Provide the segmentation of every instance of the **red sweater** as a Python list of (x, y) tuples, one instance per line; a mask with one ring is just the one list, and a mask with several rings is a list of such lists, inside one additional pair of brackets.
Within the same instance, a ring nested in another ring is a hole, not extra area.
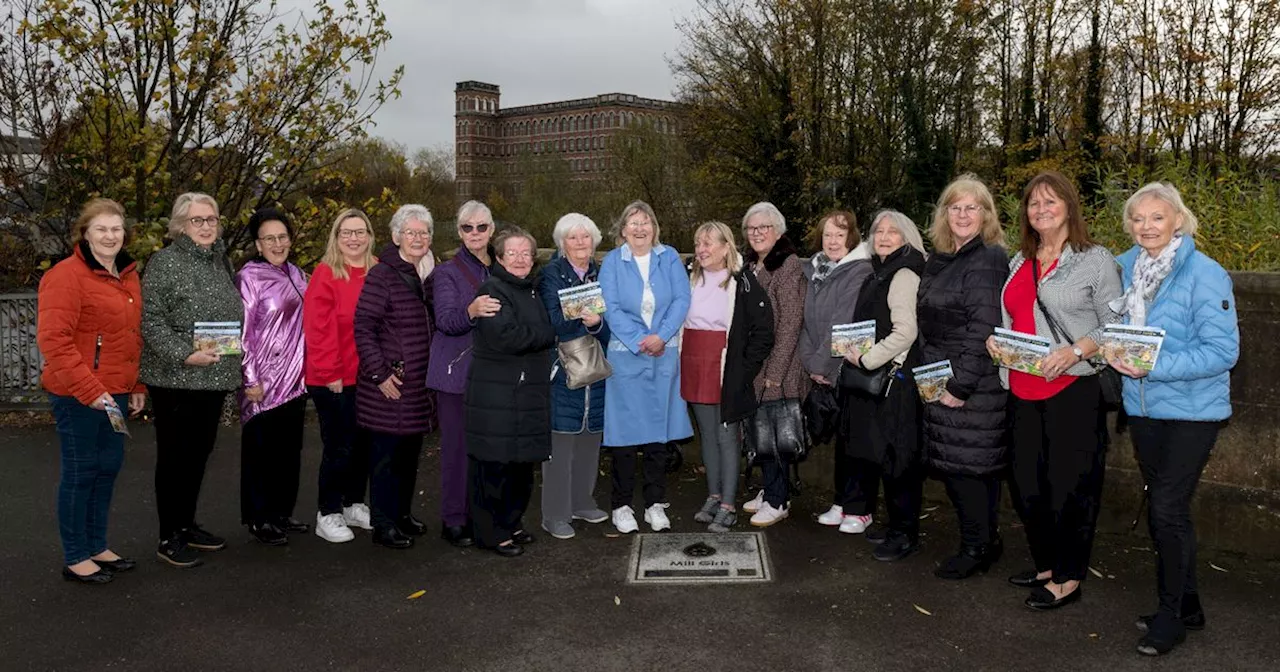
[(305, 344), (306, 342), (304, 376), (306, 385), (324, 386), (340, 378), (345, 386), (356, 385), (359, 364), (354, 335), (354, 318), (356, 305), (363, 287), (367, 269), (347, 266), (348, 280), (338, 280), (328, 265), (321, 263), (315, 269), (305, 295), (303, 316)]

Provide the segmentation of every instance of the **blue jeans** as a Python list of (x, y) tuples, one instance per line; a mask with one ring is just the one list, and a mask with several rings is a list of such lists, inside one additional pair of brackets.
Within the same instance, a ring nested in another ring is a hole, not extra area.
[[(58, 519), (66, 566), (74, 565), (108, 549), (106, 535), (109, 509), (116, 477), (123, 463), (124, 435), (115, 433), (105, 412), (92, 409), (71, 396), (49, 395), (61, 445), (61, 475), (58, 494)], [(113, 395), (121, 410), (128, 408), (128, 395)]]

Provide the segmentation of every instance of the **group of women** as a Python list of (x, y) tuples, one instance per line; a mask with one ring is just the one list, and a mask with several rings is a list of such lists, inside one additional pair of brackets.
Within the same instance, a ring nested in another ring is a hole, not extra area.
[[(457, 212), (458, 253), (441, 265), (432, 253), (433, 217), (423, 206), (403, 205), (390, 220), (391, 243), (374, 257), (374, 230), (364, 213), (347, 209), (334, 220), (323, 260), (310, 277), (288, 260), (294, 231), (287, 215), (271, 208), (249, 219), (256, 254), (236, 272), (228, 262), (216, 201), (204, 194), (184, 194), (173, 204), (169, 246), (153, 255), (141, 280), (124, 248), (129, 236), (121, 206), (102, 198), (87, 204), (73, 228), (74, 254), (41, 280), (39, 338), (64, 457), (58, 509), (67, 580), (102, 584), (134, 566), (106, 543), (107, 510), (124, 443), (108, 416), (139, 412), (150, 393), (157, 434), (156, 496), (162, 561), (188, 568), (226, 543), (194, 520), (199, 489), (229, 393), (235, 392), (243, 422), (241, 516), (254, 538), (275, 546), (312, 527), (294, 518), (306, 397), (315, 401), (323, 442), (315, 533), (330, 542), (348, 542), (361, 527), (381, 546), (408, 549), (427, 527), (411, 514), (423, 435), (440, 428), (442, 538), (516, 557), (535, 539), (524, 522), (538, 464), (542, 471), (542, 529), (555, 539), (573, 538), (575, 521), (611, 522), (621, 534), (639, 530), (633, 492), (641, 481), (643, 521), (655, 532), (671, 528), (665, 479), (678, 448), (698, 428), (709, 494), (693, 518), (717, 533), (736, 525), (742, 453), (762, 469), (762, 488), (740, 506), (755, 527), (773, 526), (791, 513), (789, 468), (809, 450), (804, 409), (811, 394), (836, 399), (835, 502), (816, 521), (873, 541), (877, 560), (897, 561), (918, 550), (923, 479), (940, 477), (958, 515), (961, 545), (934, 573), (957, 580), (988, 570), (1004, 552), (996, 510), (1006, 476), (1030, 546), (1033, 567), (1010, 577), (1033, 609), (1053, 609), (1081, 599), (1098, 512), (1107, 443), (1105, 394), (1117, 376), (1151, 503), (1150, 527), (1157, 553), (1159, 609), (1138, 621), (1145, 655), (1166, 653), (1205, 621), (1196, 588), (1190, 500), (1221, 423), (1230, 415), (1228, 376), (1239, 349), (1231, 279), (1220, 266), (1194, 248), (1195, 219), (1173, 187), (1155, 182), (1135, 192), (1124, 207), (1123, 225), (1136, 245), (1117, 259), (1090, 238), (1074, 185), (1060, 174), (1046, 171), (1026, 185), (1019, 213), (1020, 247), (1010, 261), (992, 195), (979, 179), (964, 175), (943, 190), (929, 228), (930, 254), (914, 222), (892, 209), (875, 214), (863, 240), (852, 212), (832, 212), (818, 223), (821, 251), (803, 262), (787, 236), (787, 220), (772, 203), (756, 203), (743, 216), (741, 252), (731, 227), (716, 221), (699, 225), (688, 269), (675, 249), (661, 243), (657, 216), (643, 201), (627, 205), (614, 226), (615, 248), (596, 264), (602, 234), (591, 218), (571, 213), (555, 223), (553, 260), (537, 271), (537, 241), (515, 226), (498, 233), (489, 208), (472, 200)], [(1102, 326), (1113, 322), (1163, 328), (1166, 333), (1157, 365), (1149, 371), (1098, 356)], [(1040, 336), (1054, 343), (1039, 376), (996, 368), (991, 337), (996, 326)], [(953, 372), (937, 402), (921, 402), (911, 369), (946, 359)], [(830, 354), (833, 325), (874, 322), (873, 343), (839, 358)], [(581, 362), (556, 350), (570, 341), (602, 352), (611, 374), (570, 385)], [(606, 310), (566, 316), (559, 292), (598, 282)], [(197, 323), (233, 323), (243, 331), (238, 347), (218, 349), (198, 339)], [(610, 512), (599, 509), (594, 495), (601, 445), (612, 454)], [(888, 523), (871, 528), (882, 484)]]

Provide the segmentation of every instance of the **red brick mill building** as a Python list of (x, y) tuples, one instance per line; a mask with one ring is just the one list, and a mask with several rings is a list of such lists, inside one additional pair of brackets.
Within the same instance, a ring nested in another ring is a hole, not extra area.
[(660, 133), (675, 133), (679, 108), (675, 102), (645, 98), (629, 94), (613, 93), (587, 98), (521, 106), (505, 109), (500, 106), (500, 86), (476, 81), (463, 81), (455, 85), (455, 110), (456, 193), (459, 203), (473, 198), (484, 199), (492, 188), (507, 185), (517, 189), (527, 173), (542, 169), (550, 161), (561, 161), (573, 179), (592, 180), (604, 179), (611, 168), (610, 144), (618, 134), (631, 125), (647, 121)]

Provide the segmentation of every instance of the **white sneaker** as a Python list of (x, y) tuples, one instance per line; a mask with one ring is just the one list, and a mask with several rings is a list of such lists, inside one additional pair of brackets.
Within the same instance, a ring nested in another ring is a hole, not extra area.
[(821, 524), (827, 526), (840, 526), (844, 518), (842, 506), (836, 505), (832, 505), (828, 511), (820, 515), (816, 520)]
[(325, 515), (318, 512), (315, 530), (315, 534), (324, 540), (334, 543), (340, 543), (351, 541), (355, 536), (346, 523), (343, 515), (337, 513)]
[(634, 515), (634, 512), (630, 506), (624, 506), (613, 510), (612, 515), (612, 523), (619, 532), (623, 534), (628, 534), (638, 531), (639, 527)]
[(644, 519), (654, 532), (670, 529), (672, 525), (665, 513), (665, 508), (669, 505), (666, 503), (658, 503), (647, 508), (644, 513)]
[(768, 527), (778, 522), (787, 517), (789, 513), (786, 507), (779, 509), (774, 508), (770, 503), (764, 502), (758, 511), (751, 517), (750, 522), (753, 526), (762, 527)]
[(872, 525), (873, 517), (870, 515), (851, 515), (845, 516), (839, 525), (839, 532), (850, 534), (859, 534), (864, 533), (868, 526)]
[(760, 489), (754, 497), (741, 506), (742, 510), (749, 513), (755, 513), (759, 511), (764, 501), (764, 494), (763, 489)]
[(342, 516), (347, 526), (352, 526), (367, 530), (372, 530), (370, 511), (368, 506), (363, 503), (357, 503), (348, 507), (344, 507)]

